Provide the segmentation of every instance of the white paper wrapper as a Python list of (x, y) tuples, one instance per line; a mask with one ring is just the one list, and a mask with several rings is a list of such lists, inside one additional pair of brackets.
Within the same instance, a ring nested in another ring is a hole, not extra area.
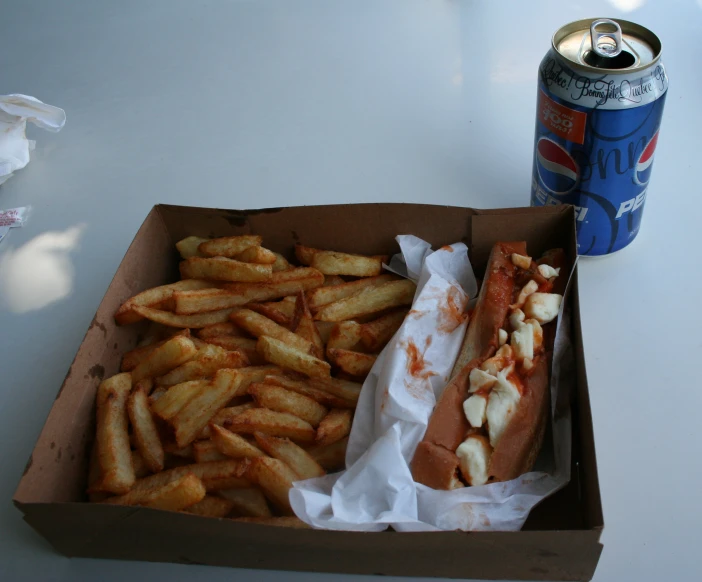
[(23, 207), (6, 210), (0, 210), (0, 242), (3, 240), (11, 228), (15, 228), (22, 227), (27, 220), (31, 211), (31, 206)]
[(381, 531), (390, 526), (399, 531), (478, 530), (519, 530), (534, 505), (566, 484), (570, 478), (571, 427), (568, 392), (570, 387), (564, 380), (573, 377), (570, 368), (567, 315), (559, 315), (551, 389), (553, 417), (552, 427), (553, 441), (544, 444), (535, 470), (513, 481), (447, 491), (436, 491), (413, 481), (409, 467), (414, 451), (424, 434), (437, 399), (447, 382), (466, 330), (466, 322), (461, 316), (468, 301), (477, 294), (477, 285), (464, 244), (458, 243), (432, 253), (428, 244), (415, 236), (398, 236), (402, 257), (394, 256), (388, 268), (419, 283), (412, 309), (400, 329), (378, 358), (363, 386), (347, 448), (346, 470), (319, 478), (296, 482), (290, 492), (290, 500), (295, 513), (304, 521), (317, 528), (360, 531)]
[(43, 129), (54, 132), (58, 131), (64, 126), (66, 118), (65, 112), (61, 109), (44, 103), (33, 97), (19, 94), (0, 95), (0, 185), (10, 178), (13, 172), (26, 166), (30, 160), (30, 152), (34, 147), (34, 142), (27, 139), (25, 133), (27, 120)]

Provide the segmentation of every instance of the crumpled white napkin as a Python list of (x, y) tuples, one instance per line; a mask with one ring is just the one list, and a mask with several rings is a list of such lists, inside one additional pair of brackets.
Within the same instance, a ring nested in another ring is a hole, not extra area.
[[(458, 243), (432, 253), (429, 244), (413, 236), (397, 236), (403, 254), (391, 259), (390, 270), (417, 280), (418, 286), (413, 305), (401, 328), (379, 356), (363, 386), (348, 444), (345, 471), (318, 478), (296, 482), (290, 492), (290, 500), (296, 515), (309, 524), (318, 528), (358, 531), (381, 531), (390, 526), (399, 531), (478, 530), (519, 530), (535, 504), (567, 483), (570, 477), (570, 411), (563, 397), (568, 388), (559, 379), (559, 368), (554, 364), (552, 387), (552, 409), (560, 408), (553, 424), (554, 446), (546, 444), (537, 465), (541, 470), (528, 473), (513, 481), (447, 491), (436, 491), (413, 481), (409, 467), (414, 451), (424, 434), (436, 402), (447, 382), (466, 330), (466, 322), (461, 315), (467, 302), (477, 294), (477, 285), (464, 243)], [(568, 347), (567, 326), (561, 313), (556, 343), (556, 363)]]
[(44, 103), (33, 97), (19, 94), (0, 95), (0, 185), (11, 177), (13, 172), (26, 166), (30, 160), (30, 151), (34, 149), (35, 141), (27, 139), (25, 133), (27, 120), (31, 122), (37, 126), (48, 131), (57, 132), (64, 126), (66, 119), (64, 110)]

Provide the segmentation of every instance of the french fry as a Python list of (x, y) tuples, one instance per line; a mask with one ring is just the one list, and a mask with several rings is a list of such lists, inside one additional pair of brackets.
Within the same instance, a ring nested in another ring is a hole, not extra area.
[(232, 313), (230, 319), (240, 328), (257, 337), (266, 336), (274, 338), (303, 353), (309, 354), (313, 347), (311, 342), (299, 336), (264, 316), (248, 309), (242, 309)]
[(189, 236), (177, 242), (175, 246), (183, 259), (187, 259), (194, 256), (199, 257), (203, 257), (206, 256), (199, 251), (199, 246), (200, 244), (209, 240), (208, 238), (193, 236)]
[(152, 473), (145, 461), (143, 456), (136, 450), (132, 450), (131, 453), (135, 476), (137, 479), (142, 478)]
[(337, 275), (325, 275), (324, 285), (325, 287), (330, 286), (335, 286), (340, 285), (345, 283), (344, 279)]
[(314, 321), (315, 325), (322, 341), (325, 345), (328, 342), (332, 332), (336, 324), (335, 322), (319, 321)]
[(330, 335), (326, 346), (327, 350), (335, 348), (348, 349), (352, 349), (358, 345), (362, 337), (362, 325), (352, 321), (343, 321), (336, 323)]
[(254, 246), (260, 246), (262, 242), (262, 237), (257, 235), (242, 235), (238, 236), (222, 237), (212, 239), (205, 241), (199, 245), (198, 249), (203, 255), (211, 257), (219, 256), (226, 257), (233, 257), (243, 252), (247, 249)]
[(149, 400), (152, 404), (162, 397), (168, 390), (168, 388), (161, 386), (162, 387), (157, 387), (150, 395)]
[(364, 377), (368, 375), (377, 358), (377, 355), (366, 354), (338, 348), (327, 348), (327, 357), (331, 363), (335, 365), (342, 371), (354, 377)]
[(291, 468), (296, 475), (301, 479), (307, 479), (321, 476), (326, 474), (325, 470), (303, 449), (288, 439), (275, 437), (261, 433), (254, 433), (254, 436), (260, 448), (273, 457), (282, 461)]
[(89, 462), (88, 480), (87, 487), (89, 501), (94, 502), (100, 502), (105, 500), (109, 495), (109, 493), (101, 492), (96, 490), (98, 484), (101, 479), (101, 473), (98, 456), (97, 446), (97, 442), (94, 442), (91, 451)]
[(240, 515), (254, 517), (271, 517), (272, 514), (265, 497), (261, 491), (257, 488), (240, 488), (236, 489), (221, 490), (217, 492), (219, 496), (233, 503), (233, 510)]
[(138, 385), (130, 395), (127, 406), (128, 414), (132, 427), (136, 448), (140, 453), (151, 472), (158, 472), (164, 469), (164, 452), (155, 423), (152, 417), (146, 392), (143, 387)]
[(243, 460), (229, 459), (225, 461), (218, 461), (190, 464), (177, 467), (137, 480), (129, 492), (118, 497), (112, 497), (106, 500), (106, 503), (126, 505), (142, 505), (144, 499), (154, 490), (176, 481), (191, 473), (200, 479), (208, 492), (226, 489), (251, 487), (251, 482), (244, 476), (248, 467)]
[(233, 521), (278, 527), (285, 527), (297, 529), (311, 529), (313, 528), (298, 518), (293, 516), (280, 516), (278, 517), (240, 517), (232, 518)]
[(97, 423), (96, 436), (97, 454), (100, 471), (100, 479), (90, 488), (89, 493), (104, 492), (119, 494), (126, 493), (135, 482), (135, 476), (130, 447), (128, 432), (128, 425), (127, 402), (132, 386), (132, 380), (129, 373), (122, 373), (111, 377), (101, 383), (97, 392)]
[[(355, 402), (312, 385), (311, 379), (302, 380), (298, 380), (285, 376), (277, 374), (272, 374), (265, 377), (264, 382), (271, 385), (279, 386), (307, 397), (326, 407), (343, 408), (355, 408)], [(326, 383), (323, 388), (327, 388)]]
[(316, 268), (326, 275), (344, 275), (362, 277), (379, 276), (382, 271), (382, 265), (386, 258), (384, 257), (373, 257), (330, 251), (318, 251), (313, 255), (311, 264), (312, 268)]
[(197, 353), (197, 349), (192, 341), (188, 338), (180, 336), (175, 336), (156, 348), (142, 361), (131, 371), (132, 381), (136, 383), (145, 378), (150, 378), (162, 375), (177, 367), (191, 359)]
[(207, 279), (220, 281), (257, 282), (266, 281), (272, 277), (272, 266), (243, 262), (228, 258), (218, 256), (209, 258), (192, 257), (180, 262), (180, 274), (183, 279)]
[(295, 313), (295, 304), (284, 299), (280, 301), (261, 303), (252, 303), (247, 305), (247, 308), (267, 317), (282, 326), (289, 327), (293, 320)]
[(232, 398), (245, 394), (250, 384), (258, 380), (267, 373), (268, 368), (243, 368), (239, 369), (222, 369), (217, 372), (210, 386), (197, 393), (170, 421), (175, 430), (176, 443), (182, 447), (193, 441), (216, 413), (228, 403)]
[(291, 268), (290, 264), (284, 256), (278, 253), (273, 252), (277, 260), (273, 264), (273, 273), (286, 270)]
[(134, 307), (148, 307), (161, 304), (161, 303), (170, 299), (174, 291), (181, 290), (190, 290), (203, 289), (214, 286), (209, 282), (199, 280), (195, 278), (188, 279), (190, 280), (179, 281), (175, 283), (152, 288), (144, 291), (130, 298), (122, 304), (115, 314), (115, 320), (118, 325), (124, 325), (137, 322), (145, 317), (136, 311)]
[(193, 444), (189, 444), (184, 447), (179, 447), (176, 443), (166, 439), (163, 443), (164, 450), (167, 455), (171, 457), (176, 457), (187, 462), (193, 462), (195, 461)]
[(212, 495), (206, 495), (203, 499), (197, 503), (191, 505), (185, 509), (186, 512), (205, 517), (223, 518), (230, 514), (235, 507), (234, 503), (224, 498)]
[(328, 472), (332, 472), (344, 469), (346, 452), (349, 437), (345, 437), (329, 445), (315, 445), (307, 448), (307, 453), (321, 466)]
[(332, 444), (349, 435), (352, 423), (352, 411), (341, 409), (335, 409), (330, 411), (320, 424), (317, 430), (316, 443), (323, 446)]
[(234, 309), (224, 309), (202, 313), (197, 313), (190, 315), (181, 315), (161, 310), (138, 306), (133, 308), (138, 314), (147, 319), (173, 327), (184, 328), (202, 328), (217, 323), (228, 321), (230, 315)]
[(192, 444), (194, 460), (198, 463), (214, 461), (226, 460), (228, 457), (220, 452), (212, 440), (201, 440), (200, 441), (196, 441)]
[(295, 308), (293, 321), (290, 328), (299, 336), (309, 341), (312, 345), (312, 349), (311, 354), (318, 358), (322, 358), (324, 353), (324, 344), (314, 322), (306, 301), (305, 295), (301, 292), (297, 296), (295, 303)]
[(169, 387), (167, 392), (155, 400), (152, 394), (151, 401), (151, 412), (164, 420), (169, 420), (175, 416), (195, 395), (199, 393), (208, 386), (208, 382), (204, 380), (195, 380), (186, 382)]
[[(398, 309), (376, 319), (361, 326), (361, 341), (366, 350), (373, 353), (381, 351), (401, 326), (407, 314), (407, 309)], [(338, 346), (334, 346), (349, 349), (354, 347)]]
[(256, 432), (262, 432), (274, 436), (287, 437), (299, 442), (309, 443), (315, 440), (315, 430), (310, 424), (291, 414), (278, 412), (262, 408), (251, 408), (234, 417), (225, 426), (231, 432), (241, 434), (252, 434)]
[(239, 435), (217, 425), (210, 425), (212, 433), (212, 443), (220, 453), (227, 457), (236, 458), (252, 458), (266, 455), (263, 451)]
[(296, 257), (301, 264), (306, 265), (311, 265), (314, 256), (318, 250), (313, 248), (304, 246), (296, 243), (295, 248), (295, 253)]
[(243, 335), (242, 331), (230, 321), (226, 322), (220, 323), (207, 326), (201, 329), (197, 333), (197, 337), (203, 340), (207, 340), (216, 337), (235, 336), (240, 337)]
[[(361, 383), (337, 378), (330, 378), (322, 380), (310, 378), (307, 383), (314, 388), (321, 390), (336, 396), (351, 404), (350, 408), (354, 408), (358, 401), (362, 387)], [(340, 407), (345, 409), (345, 406)]]
[(187, 315), (192, 315), (211, 312), (224, 309), (240, 307), (249, 302), (246, 296), (222, 289), (211, 288), (197, 291), (191, 291), (175, 292), (173, 295), (173, 310), (176, 314)]
[(162, 386), (171, 386), (192, 380), (211, 377), (219, 368), (238, 368), (247, 366), (249, 362), (245, 355), (238, 351), (228, 351), (216, 345), (208, 344), (197, 352), (193, 358), (162, 376), (156, 379), (156, 384)]
[(330, 376), (330, 365), (326, 362), (298, 350), (275, 338), (264, 335), (258, 338), (257, 350), (268, 362), (283, 367), (314, 377), (327, 378)]
[(190, 337), (190, 329), (182, 329), (176, 334), (168, 338), (129, 350), (122, 358), (121, 372), (130, 372), (148, 357), (157, 347), (161, 346), (174, 337)]
[(285, 515), (293, 515), (288, 497), (288, 493), (294, 481), (299, 479), (291, 468), (281, 461), (268, 457), (258, 457), (251, 459), (246, 459), (247, 465), (245, 477), (260, 487), (264, 493), (278, 508)]
[(254, 401), (239, 405), (223, 408), (217, 412), (208, 425), (204, 427), (200, 434), (198, 436), (199, 439), (210, 439), (212, 435), (211, 427), (212, 425), (225, 426), (229, 420), (246, 410), (257, 407)]
[(141, 505), (151, 508), (174, 511), (179, 511), (199, 502), (204, 498), (206, 490), (201, 480), (191, 473), (178, 480), (151, 492)]
[(253, 339), (235, 336), (222, 336), (218, 337), (207, 338), (207, 343), (229, 350), (239, 350), (246, 355), (249, 356), (252, 349), (255, 353), (257, 340)]
[(260, 406), (274, 411), (292, 414), (304, 420), (314, 427), (318, 426), (321, 421), (327, 413), (327, 409), (310, 397), (294, 392), (278, 386), (260, 383), (254, 383), (249, 386), (248, 391), (255, 399)]
[(307, 292), (307, 300), (310, 308), (313, 312), (326, 305), (354, 295), (358, 293), (362, 290), (371, 287), (376, 287), (397, 279), (393, 275), (386, 274), (374, 277), (366, 278), (350, 282), (344, 282), (338, 285), (319, 287)]
[(142, 390), (147, 397), (151, 393), (154, 387), (154, 382), (152, 378), (146, 378), (134, 383), (132, 393), (138, 390)]
[[(391, 281), (376, 287), (370, 287), (363, 289), (356, 294), (329, 304), (321, 308), (315, 315), (315, 319), (327, 321), (341, 321), (382, 311), (394, 307), (411, 304), (413, 299), (416, 288), (415, 283), (407, 279), (397, 281)], [(337, 289), (341, 286), (328, 288)]]
[(234, 257), (234, 258), (239, 261), (260, 264), (267, 264), (272, 265), (276, 263), (277, 257), (273, 252), (260, 246), (253, 246), (248, 248)]

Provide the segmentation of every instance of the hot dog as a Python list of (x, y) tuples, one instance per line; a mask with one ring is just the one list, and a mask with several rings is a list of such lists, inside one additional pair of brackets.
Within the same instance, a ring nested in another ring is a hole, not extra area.
[(418, 445), (410, 467), (415, 481), (436, 489), (451, 489), (513, 479), (531, 469), (540, 450), (549, 417), (549, 379), (557, 314), (559, 310), (567, 277), (565, 252), (561, 249), (549, 250), (536, 262), (528, 256), (525, 242), (501, 242), (494, 245), (488, 263), (481, 291), (450, 381), (437, 403), (422, 441)]

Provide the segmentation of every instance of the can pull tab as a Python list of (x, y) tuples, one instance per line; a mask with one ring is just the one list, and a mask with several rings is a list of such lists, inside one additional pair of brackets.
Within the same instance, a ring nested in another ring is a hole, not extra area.
[(618, 56), (622, 50), (622, 36), (621, 29), (618, 23), (609, 19), (600, 19), (593, 21), (590, 27), (591, 46), (593, 51), (600, 57), (611, 58)]

